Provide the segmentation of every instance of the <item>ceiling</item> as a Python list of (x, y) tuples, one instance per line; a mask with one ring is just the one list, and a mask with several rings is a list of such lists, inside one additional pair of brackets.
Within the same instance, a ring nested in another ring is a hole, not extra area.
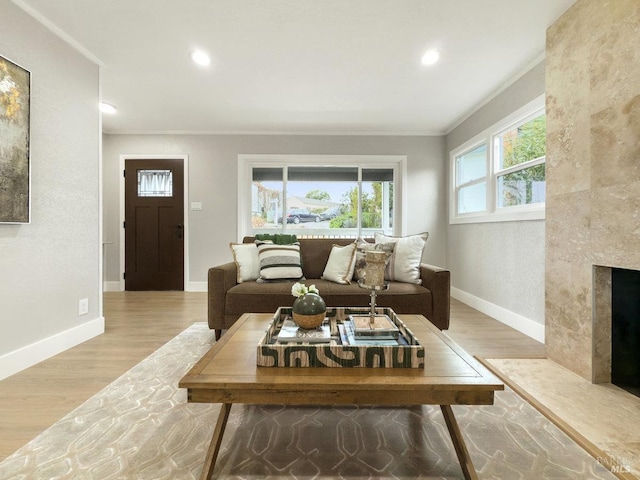
[[(107, 133), (261, 133), (324, 134), (444, 134), (452, 129), (483, 103), (544, 57), (546, 29), (576, 0), (54, 0), (12, 0), (101, 66), (102, 100), (118, 107), (117, 115), (103, 114), (103, 130)], [(207, 51), (213, 60), (208, 68), (199, 67), (190, 60), (190, 52), (197, 48)], [(437, 48), (441, 53), (440, 62), (428, 68), (419, 61), (427, 48)]]

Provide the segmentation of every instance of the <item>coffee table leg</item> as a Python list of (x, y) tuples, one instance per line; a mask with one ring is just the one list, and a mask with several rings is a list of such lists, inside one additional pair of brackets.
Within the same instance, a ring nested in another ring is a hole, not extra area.
[(440, 405), (448, 429), (459, 461), (465, 478), (467, 480), (477, 480), (478, 478), (460, 430), (456, 420), (451, 405)]
[(232, 404), (225, 404), (227, 403), (221, 405), (221, 407), (218, 418), (209, 447), (200, 477), (201, 480), (211, 480), (214, 467), (219, 451), (224, 432), (228, 419)]

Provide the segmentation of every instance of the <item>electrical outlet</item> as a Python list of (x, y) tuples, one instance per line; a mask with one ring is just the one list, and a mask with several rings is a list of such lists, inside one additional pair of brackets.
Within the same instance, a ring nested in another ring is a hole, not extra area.
[(89, 300), (87, 298), (79, 300), (78, 307), (78, 315), (84, 315), (88, 313), (89, 311)]

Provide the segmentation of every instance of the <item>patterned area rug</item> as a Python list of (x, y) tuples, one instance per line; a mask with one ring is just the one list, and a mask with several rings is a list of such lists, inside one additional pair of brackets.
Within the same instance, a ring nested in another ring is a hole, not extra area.
[[(187, 404), (185, 390), (176, 388), (178, 381), (212, 344), (213, 334), (204, 323), (197, 322), (0, 464), (0, 479), (198, 479), (220, 405)], [(219, 479), (461, 479), (462, 474), (438, 405), (409, 408), (299, 407), (233, 405), (215, 471)], [(456, 406), (454, 410), (480, 479), (612, 479), (616, 478), (537, 411), (508, 388), (497, 394), (495, 405), (470, 407)]]

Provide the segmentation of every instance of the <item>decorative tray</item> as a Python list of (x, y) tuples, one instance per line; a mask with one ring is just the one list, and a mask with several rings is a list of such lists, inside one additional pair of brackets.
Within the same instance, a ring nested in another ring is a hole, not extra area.
[(277, 340), (284, 325), (290, 326), (292, 319), (292, 307), (280, 307), (269, 324), (266, 333), (257, 345), (257, 365), (264, 367), (355, 367), (378, 368), (424, 368), (424, 347), (410, 330), (398, 317), (391, 308), (381, 307), (375, 309), (376, 315), (386, 315), (397, 328), (398, 332), (391, 338), (380, 337), (379, 333), (369, 338), (354, 334), (350, 315), (365, 316), (370, 313), (369, 307), (327, 307), (325, 322), (320, 330), (330, 331), (330, 337), (320, 342), (317, 337), (323, 333), (314, 333), (312, 341), (307, 341), (303, 338), (299, 341), (294, 341), (290, 338), (282, 341)]

